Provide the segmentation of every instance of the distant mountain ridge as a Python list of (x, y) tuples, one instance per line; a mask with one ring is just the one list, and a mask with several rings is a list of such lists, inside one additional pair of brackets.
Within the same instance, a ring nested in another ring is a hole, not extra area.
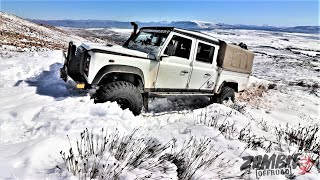
[[(285, 27), (266, 26), (250, 25), (243, 25), (241, 24), (237, 25), (233, 25), (221, 23), (216, 23), (218, 24), (208, 22), (194, 21), (175, 21), (169, 22), (163, 21), (161, 22), (137, 22), (140, 27), (151, 26), (162, 26), (182, 28), (186, 29), (199, 30), (227, 29), (238, 29), (255, 30), (278, 31), (282, 32), (303, 33), (309, 33), (316, 34), (320, 32), (320, 26), (307, 26)], [(113, 27), (118, 28), (131, 28), (130, 22), (117, 21), (109, 20), (47, 20), (29, 19), (35, 23), (56, 26), (68, 27), (81, 28), (109, 28)]]

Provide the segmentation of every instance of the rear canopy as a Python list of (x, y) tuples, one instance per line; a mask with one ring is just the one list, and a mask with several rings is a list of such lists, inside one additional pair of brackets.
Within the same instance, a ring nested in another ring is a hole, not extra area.
[(226, 42), (222, 41), (220, 41), (220, 46), (217, 65), (227, 70), (244, 73), (246, 73), (250, 74), (252, 71), (253, 61), (254, 57), (254, 53), (248, 50), (242, 48), (236, 45), (227, 44)]

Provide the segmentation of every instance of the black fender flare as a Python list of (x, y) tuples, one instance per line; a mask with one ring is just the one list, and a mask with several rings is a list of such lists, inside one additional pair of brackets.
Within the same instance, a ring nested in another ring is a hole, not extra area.
[(223, 87), (226, 86), (227, 86), (235, 90), (235, 92), (238, 92), (238, 82), (231, 80), (227, 80), (229, 81), (223, 81), (219, 87), (217, 91), (217, 93), (220, 93)]
[(142, 70), (136, 67), (123, 65), (107, 65), (100, 69), (93, 80), (92, 84), (97, 85), (103, 78), (105, 76), (108, 74), (113, 73), (126, 73), (138, 75), (141, 79), (143, 84), (144, 84), (144, 76)]

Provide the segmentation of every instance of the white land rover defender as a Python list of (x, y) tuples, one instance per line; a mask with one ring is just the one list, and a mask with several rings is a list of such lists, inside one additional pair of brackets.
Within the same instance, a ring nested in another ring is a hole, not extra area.
[(97, 89), (92, 97), (96, 103), (102, 103), (108, 101), (116, 101), (123, 109), (128, 108), (136, 115), (140, 113), (143, 106), (147, 109), (148, 101), (148, 97), (152, 96), (185, 95), (199, 95), (208, 96), (215, 99), (220, 103), (228, 99), (234, 100), (235, 93), (245, 89), (252, 69), (254, 53), (235, 45), (232, 45), (205, 34), (198, 32), (169, 27), (142, 27), (124, 46), (82, 43), (78, 48), (70, 41), (64, 65), (61, 69), (61, 78), (67, 81), (68, 76), (72, 78), (77, 84), (77, 88), (92, 89)]

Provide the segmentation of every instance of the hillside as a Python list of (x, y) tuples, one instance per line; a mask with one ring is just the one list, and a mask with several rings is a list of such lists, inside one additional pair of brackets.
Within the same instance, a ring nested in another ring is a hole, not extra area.
[(84, 39), (49, 25), (40, 25), (10, 14), (4, 12), (0, 12), (0, 17), (1, 21), (0, 26), (0, 50), (25, 51), (44, 51), (56, 49), (61, 49), (66, 48), (69, 41), (84, 41)]

